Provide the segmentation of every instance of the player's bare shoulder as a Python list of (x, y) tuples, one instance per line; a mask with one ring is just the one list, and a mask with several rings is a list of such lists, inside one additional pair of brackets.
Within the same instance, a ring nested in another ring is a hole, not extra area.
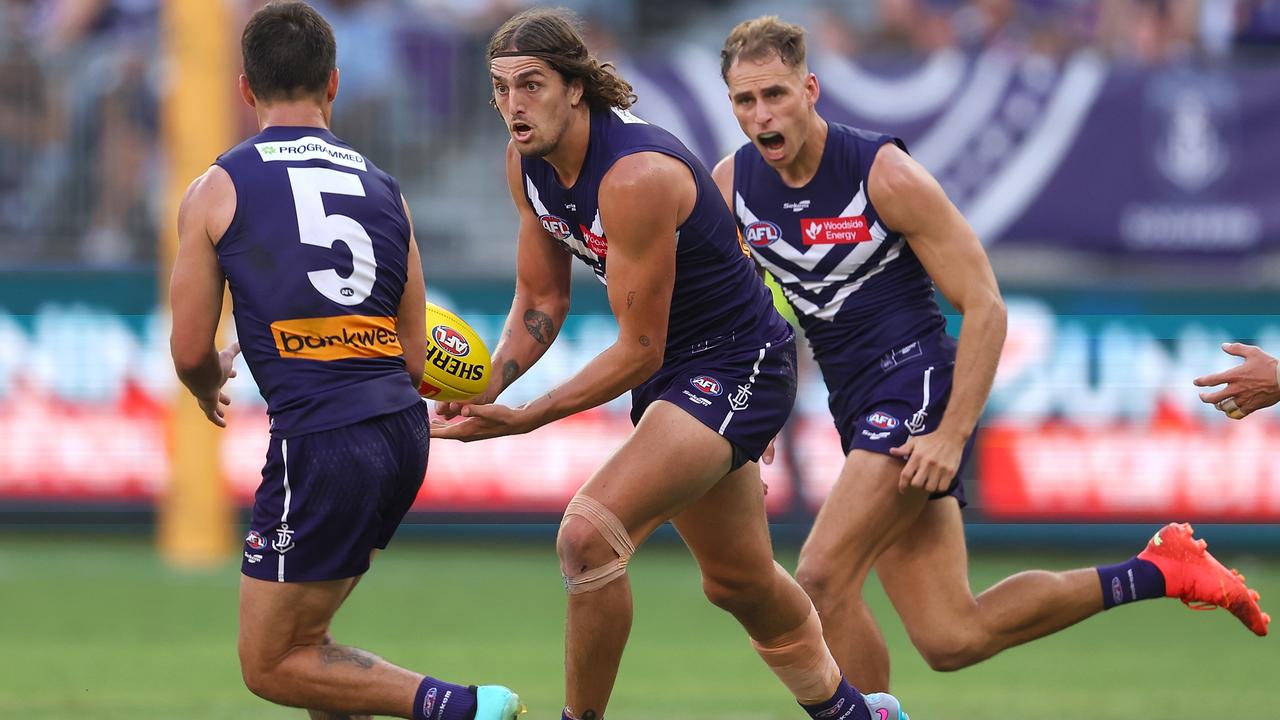
[[(229, 174), (221, 166), (213, 165), (189, 184), (179, 208), (178, 221), (180, 230), (196, 230), (202, 224), (211, 242), (216, 245), (233, 220), (237, 204), (235, 186)], [(180, 238), (188, 233), (180, 232)]]
[(887, 226), (900, 232), (910, 234), (920, 223), (930, 221), (929, 212), (952, 208), (941, 187), (928, 171), (906, 152), (893, 143), (886, 143), (880, 147), (868, 172), (867, 185), (868, 197)]
[(889, 201), (920, 191), (930, 178), (926, 170), (907, 153), (893, 143), (885, 143), (878, 150), (868, 173), (868, 190), (878, 207), (882, 201)]
[(642, 206), (648, 211), (663, 211), (667, 208), (676, 208), (679, 223), (691, 213), (697, 201), (698, 192), (696, 180), (690, 168), (680, 159), (658, 152), (637, 152), (622, 157), (613, 164), (601, 179), (599, 192), (602, 212), (606, 205), (630, 205), (638, 208)]

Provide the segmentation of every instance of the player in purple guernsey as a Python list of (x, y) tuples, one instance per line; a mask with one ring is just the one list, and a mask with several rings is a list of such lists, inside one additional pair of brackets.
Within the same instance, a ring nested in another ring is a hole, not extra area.
[[(245, 27), (242, 40), (245, 74), (240, 76), (241, 96), (256, 112), (261, 132), (228, 152), (190, 186), (179, 210), (179, 248), (172, 277), (173, 357), (178, 373), (212, 423), (225, 427), (223, 387), (240, 348), (267, 403), (272, 423), (270, 444), (243, 551), (238, 652), (245, 684), (257, 695), (280, 704), (308, 708), (314, 718), (338, 719), (375, 714), (423, 720), (512, 720), (520, 709), (517, 696), (501, 686), (465, 687), (399, 668), (361, 649), (335, 644), (328, 633), (331, 619), (369, 567), (373, 552), (386, 547), (424, 480), (430, 428), (427, 410), (416, 390), (425, 360), (425, 294), (421, 265), (407, 210), (396, 181), (332, 134), (327, 127), (338, 85), (333, 34), (325, 19), (304, 3), (279, 1), (258, 10)], [(239, 342), (220, 354), (213, 345), (226, 285), (230, 287)]]
[[(1266, 620), (1245, 584), (1206, 554), (1184, 526), (1166, 526), (1142, 554), (1118, 565), (1061, 572), (1029, 571), (1010, 577), (976, 597), (970, 591), (961, 515), (964, 497), (959, 477), (992, 382), (1006, 332), (1005, 308), (985, 251), (968, 224), (927, 171), (909, 157), (899, 139), (826, 122), (815, 110), (820, 84), (805, 64), (804, 29), (769, 16), (739, 23), (723, 45), (722, 71), (735, 115), (750, 142), (718, 164), (713, 175), (759, 265), (775, 276), (805, 331), (829, 391), (829, 403), (848, 459), (801, 552), (796, 576), (816, 603), (831, 649), (848, 677), (862, 688), (883, 690), (889, 686), (889, 661), (884, 639), (862, 599), (862, 585), (873, 567), (915, 645), (934, 669), (953, 670), (976, 663), (1006, 648), (1052, 633), (1116, 604), (1168, 595), (1227, 607), (1256, 632), (1265, 633)], [(948, 335), (934, 296), (934, 285), (964, 316), (958, 343)]]
[[(568, 503), (556, 542), (569, 603), (566, 636), (566, 705), (561, 718), (602, 720), (631, 625), (633, 601), (626, 566), (636, 548), (660, 525), (671, 520), (700, 564), (706, 596), (741, 622), (758, 652), (811, 716), (858, 720), (904, 718), (892, 696), (865, 698), (844, 681), (827, 646), (813, 605), (794, 579), (773, 562), (757, 461), (786, 419), (795, 397), (794, 333), (775, 310), (740, 241), (735, 223), (706, 169), (673, 135), (630, 114), (631, 86), (591, 56), (567, 12), (533, 9), (511, 19), (498, 30), (488, 46), (494, 101), (512, 138), (507, 151), (507, 180), (519, 214), (516, 296), (493, 362), (502, 372), (473, 404), (440, 406), (441, 414), (459, 422), (439, 422), (432, 436), (470, 441), (521, 433), (606, 402), (631, 389), (635, 431)], [(543, 356), (568, 313), (572, 256), (587, 262), (604, 285), (619, 328), (616, 342), (559, 387), (517, 409), (492, 403), (502, 390)]]

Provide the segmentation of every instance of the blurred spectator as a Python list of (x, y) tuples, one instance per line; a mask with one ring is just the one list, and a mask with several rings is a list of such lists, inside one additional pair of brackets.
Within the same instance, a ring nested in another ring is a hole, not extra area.
[(1156, 65), (1190, 57), (1198, 36), (1198, 2), (1194, 0), (1118, 0), (1098, 4), (1097, 45), (1118, 61), (1146, 65)]
[(50, 105), (44, 72), (37, 59), (29, 32), (35, 4), (22, 0), (7, 0), (0, 5), (0, 253), (13, 259), (32, 257), (39, 249), (31, 245), (42, 229), (41, 184), (33, 175), (39, 172), (40, 166), (29, 161), (43, 154), (50, 142)]
[(42, 62), (48, 75), (54, 145), (40, 157), (52, 174), (48, 214), (54, 233), (69, 239), (80, 259), (96, 266), (134, 261), (153, 255), (155, 243), (153, 193), (147, 192), (158, 150), (155, 138), (158, 128), (157, 74), (159, 0), (51, 0), (38, 4), (42, 11), (33, 29), (41, 44)]
[(953, 43), (953, 29), (945, 13), (923, 0), (877, 0), (878, 27), (874, 35), (863, 44), (867, 53), (923, 54), (932, 52)]
[[(106, 265), (152, 259), (157, 228), (170, 226), (155, 206), (160, 198), (158, 111), (161, 0), (0, 0), (0, 263), (70, 261)], [(481, 212), (489, 205), (496, 176), (488, 163), (501, 124), (490, 122), (482, 51), (490, 33), (510, 15), (536, 3), (532, 0), (312, 0), (333, 25), (338, 41), (343, 97), (334, 120), (335, 131), (401, 179), (412, 202), (431, 202), (438, 212)], [(814, 51), (885, 60), (890, 71), (945, 48), (974, 54), (993, 47), (1061, 59), (1081, 47), (1095, 47), (1116, 63), (1149, 66), (1231, 57), (1242, 46), (1273, 54), (1280, 46), (1280, 0), (878, 0), (854, 3), (837, 0), (795, 0), (782, 11), (806, 18)], [(592, 47), (607, 59), (630, 58), (639, 65), (680, 55), (679, 42), (714, 48), (724, 28), (745, 17), (779, 9), (769, 0), (561, 0), (582, 15)], [(229, 3), (240, 12), (230, 33), (238, 38), (239, 25), (266, 0), (189, 0)], [(439, 234), (483, 233), (444, 223)], [(469, 244), (442, 236), (440, 246)], [(235, 76), (228, 72), (228, 94)]]
[(1241, 44), (1264, 47), (1274, 50), (1280, 49), (1280, 0), (1237, 0), (1233, 3), (1234, 16), (1233, 21), (1234, 37)]
[(335, 105), (333, 127), (336, 134), (371, 157), (375, 162), (392, 170), (388, 163), (394, 154), (396, 99), (403, 96), (402, 59), (399, 55), (397, 31), (401, 24), (391, 0), (315, 0), (313, 4), (331, 24), (337, 44), (341, 102)]

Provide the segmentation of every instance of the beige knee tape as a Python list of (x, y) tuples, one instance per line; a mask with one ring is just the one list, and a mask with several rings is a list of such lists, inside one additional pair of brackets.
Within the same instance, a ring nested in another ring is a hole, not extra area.
[(821, 622), (816, 610), (811, 609), (810, 614), (800, 626), (778, 637), (765, 642), (751, 640), (754, 648), (779, 679), (788, 687), (799, 702), (809, 704), (827, 701), (840, 683), (841, 673), (823, 638)]
[(618, 555), (617, 560), (573, 576), (564, 576), (565, 589), (570, 594), (579, 594), (593, 591), (603, 587), (616, 580), (624, 575), (630, 558), (635, 550), (627, 531), (619, 519), (605, 506), (592, 498), (579, 494), (570, 501), (565, 511), (561, 526), (571, 516), (575, 515), (583, 518), (592, 524)]

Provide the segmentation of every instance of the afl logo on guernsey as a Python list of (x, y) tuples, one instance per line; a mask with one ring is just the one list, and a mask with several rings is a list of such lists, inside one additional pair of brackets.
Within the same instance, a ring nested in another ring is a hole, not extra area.
[(744, 235), (747, 243), (754, 247), (765, 247), (772, 244), (781, 238), (781, 234), (780, 227), (775, 223), (768, 221), (756, 221), (746, 227)]
[(572, 236), (570, 225), (563, 219), (557, 216), (549, 214), (545, 214), (539, 217), (540, 225), (554, 238), (561, 241), (568, 241)]
[(891, 429), (898, 426), (899, 421), (893, 416), (881, 411), (875, 411), (867, 417), (867, 422), (874, 427), (885, 430)]
[(718, 396), (722, 394), (722, 387), (718, 380), (709, 376), (701, 375), (690, 380), (691, 384), (702, 393), (713, 396)]
[(464, 357), (470, 353), (469, 343), (462, 335), (446, 325), (438, 325), (432, 329), (432, 336), (437, 345), (445, 352), (456, 357)]

